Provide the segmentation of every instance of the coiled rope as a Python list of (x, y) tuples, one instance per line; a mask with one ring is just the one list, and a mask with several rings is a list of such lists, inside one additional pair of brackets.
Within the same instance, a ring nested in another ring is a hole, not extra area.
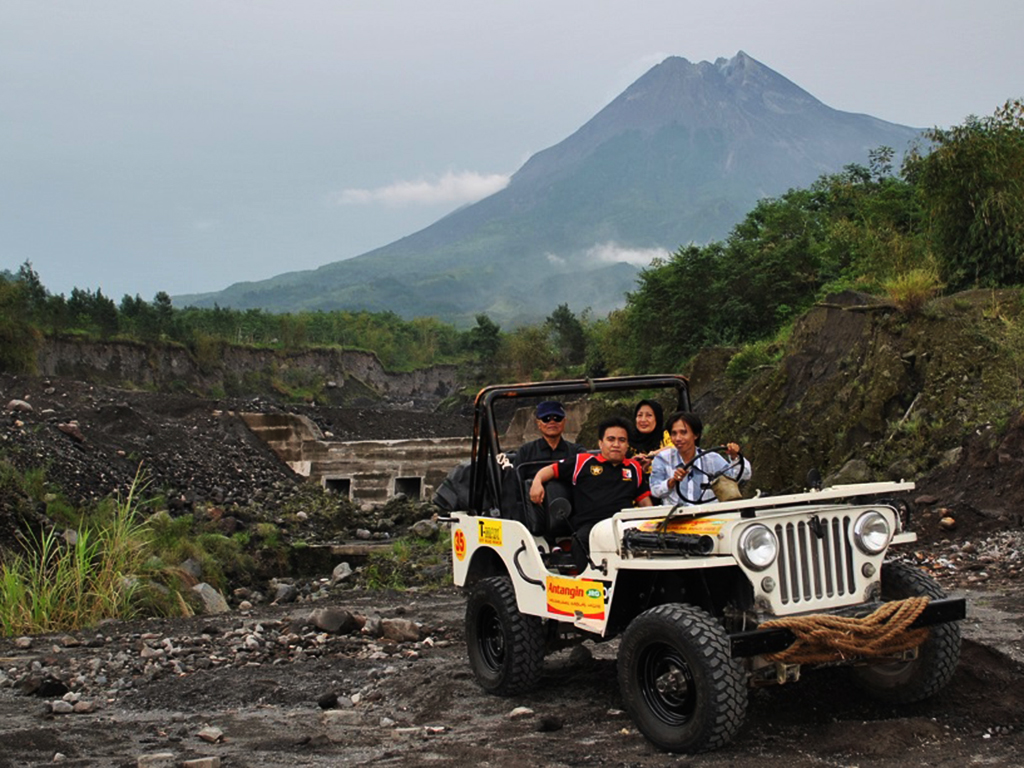
[(768, 661), (790, 663), (821, 663), (857, 657), (871, 657), (888, 656), (916, 647), (925, 641), (928, 635), (928, 627), (910, 629), (911, 625), (923, 611), (929, 602), (929, 597), (911, 597), (903, 600), (887, 602), (868, 616), (857, 618), (823, 615), (779, 618), (762, 623), (760, 628), (786, 628), (796, 636), (796, 640), (788, 649), (764, 656)]

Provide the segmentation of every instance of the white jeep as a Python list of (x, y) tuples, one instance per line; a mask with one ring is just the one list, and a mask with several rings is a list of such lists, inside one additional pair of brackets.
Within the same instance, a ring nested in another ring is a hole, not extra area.
[(641, 732), (658, 747), (673, 752), (698, 752), (722, 747), (736, 734), (745, 717), (748, 687), (797, 682), (803, 664), (848, 665), (854, 682), (870, 694), (890, 702), (916, 702), (937, 693), (950, 681), (959, 658), (964, 599), (949, 599), (929, 575), (905, 563), (887, 560), (890, 547), (917, 540), (908, 528), (909, 504), (895, 500), (913, 489), (913, 483), (874, 483), (810, 489), (796, 494), (622, 510), (592, 528), (588, 564), (582, 571), (561, 553), (546, 516), (558, 513), (531, 505), (521, 477), (503, 459), (493, 406), (501, 400), (572, 398), (592, 393), (675, 389), (679, 409), (690, 409), (686, 377), (668, 375), (623, 377), (486, 387), (477, 396), (473, 450), (464, 494), (448, 519), (452, 527), (454, 582), (468, 591), (465, 629), (470, 664), (482, 688), (499, 695), (523, 694), (540, 681), (545, 654), (574, 642), (620, 637), (617, 668), (623, 704)]

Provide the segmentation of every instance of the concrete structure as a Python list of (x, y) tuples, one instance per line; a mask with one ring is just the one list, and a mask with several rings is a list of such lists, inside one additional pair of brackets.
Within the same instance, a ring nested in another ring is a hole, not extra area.
[(293, 471), (345, 496), (359, 502), (385, 503), (399, 493), (414, 499), (428, 499), (454, 466), (470, 457), (471, 438), (430, 438), (402, 440), (328, 441), (315, 423), (302, 415), (283, 413), (242, 413), (241, 417), (252, 432), (265, 441)]
[[(355, 501), (384, 504), (399, 493), (416, 500), (428, 500), (453, 467), (470, 458), (472, 438), (428, 438), (395, 440), (329, 441), (314, 422), (302, 415), (287, 413), (243, 413), (239, 415), (252, 432), (262, 439), (294, 472)], [(513, 450), (525, 441), (538, 437), (531, 407), (518, 410), (501, 442), (503, 450)], [(573, 440), (586, 416), (587, 408), (567, 408), (566, 439)]]

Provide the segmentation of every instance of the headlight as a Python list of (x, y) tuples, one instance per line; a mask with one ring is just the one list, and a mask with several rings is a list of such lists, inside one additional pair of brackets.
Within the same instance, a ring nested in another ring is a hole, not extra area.
[(753, 524), (744, 529), (739, 539), (739, 554), (742, 561), (747, 567), (758, 571), (766, 569), (775, 561), (778, 551), (778, 542), (774, 533), (766, 526), (759, 524)]
[(884, 551), (890, 540), (890, 527), (885, 517), (879, 512), (872, 510), (861, 515), (854, 524), (854, 539), (859, 549), (864, 553), (870, 555), (876, 555)]

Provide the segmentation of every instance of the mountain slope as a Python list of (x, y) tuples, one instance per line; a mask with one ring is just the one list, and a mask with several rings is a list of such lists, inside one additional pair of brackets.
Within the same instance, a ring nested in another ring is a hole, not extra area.
[(563, 301), (576, 310), (590, 307), (599, 314), (621, 305), (639, 267), (624, 260), (623, 250), (658, 249), (666, 254), (685, 244), (723, 238), (759, 198), (805, 185), (852, 162), (866, 163), (869, 150), (885, 145), (902, 152), (918, 134), (918, 130), (832, 109), (742, 51), (733, 58), (694, 64), (675, 56), (652, 68), (570, 137), (530, 158), (501, 192), (452, 213), (419, 232), (365, 254), (309, 271), (287, 273), (265, 281), (236, 284), (219, 293), (177, 298), (178, 305), (256, 307), (277, 311), (348, 309), (392, 310), (405, 317), (431, 315), (466, 323), (483, 311), (505, 324), (541, 318)]

